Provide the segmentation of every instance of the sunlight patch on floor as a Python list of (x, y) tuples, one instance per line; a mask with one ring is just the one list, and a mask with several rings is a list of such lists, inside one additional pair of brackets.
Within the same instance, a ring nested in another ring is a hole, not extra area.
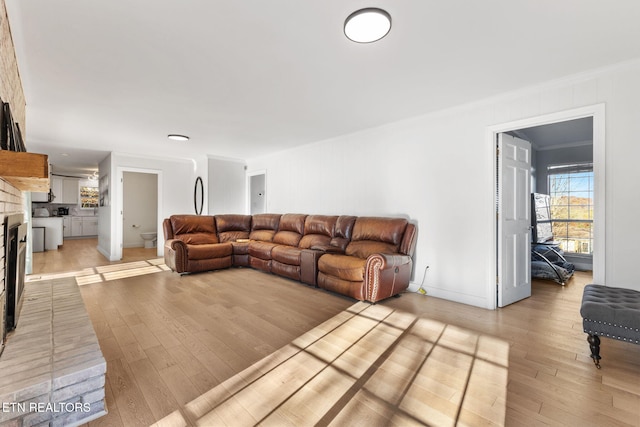
[(181, 425), (187, 420), (196, 425), (343, 425), (366, 419), (368, 425), (420, 425), (443, 426), (466, 425), (505, 425), (509, 346), (508, 342), (433, 320), (422, 318), (383, 306), (360, 302), (298, 338), (291, 343), (190, 402), (155, 425)]
[(79, 286), (95, 283), (107, 282), (114, 280), (161, 272), (170, 270), (164, 263), (163, 258), (157, 258), (144, 261), (140, 261), (107, 265), (87, 268), (81, 270), (61, 273), (42, 274), (26, 275), (26, 282), (71, 277), (75, 277)]

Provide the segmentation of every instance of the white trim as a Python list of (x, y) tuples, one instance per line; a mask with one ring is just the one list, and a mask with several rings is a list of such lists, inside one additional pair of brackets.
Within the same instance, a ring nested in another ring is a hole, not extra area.
[(267, 211), (267, 198), (268, 194), (267, 189), (267, 169), (260, 169), (262, 170), (248, 171), (246, 173), (246, 199), (245, 204), (246, 214), (251, 214), (251, 177), (253, 176), (264, 175), (265, 179), (265, 212)]
[(593, 145), (592, 139), (587, 141), (580, 141), (555, 145), (547, 147), (540, 147), (535, 144), (533, 144), (536, 151), (549, 151), (558, 149), (571, 148), (579, 147), (584, 146)]
[(157, 256), (163, 256), (162, 250), (164, 243), (162, 228), (162, 223), (163, 219), (161, 214), (162, 210), (163, 202), (162, 192), (163, 184), (162, 180), (163, 172), (157, 169), (150, 169), (127, 167), (117, 167), (116, 172), (116, 184), (117, 190), (115, 216), (116, 231), (113, 245), (114, 251), (110, 260), (115, 261), (122, 259), (123, 245), (123, 205), (124, 193), (123, 178), (124, 172), (130, 172), (152, 174), (157, 175), (157, 228), (158, 232), (157, 249)]
[(238, 158), (221, 156), (217, 155), (207, 154), (206, 157), (208, 159), (220, 160), (224, 161), (235, 162), (243, 164), (246, 164), (246, 160)]
[[(490, 207), (487, 211), (487, 221), (491, 223), (492, 236), (497, 236), (497, 228), (495, 210), (497, 160), (495, 154), (495, 143), (497, 134), (520, 129), (588, 117), (593, 117), (593, 156), (594, 178), (594, 218), (593, 227), (594, 237), (593, 260), (593, 283), (605, 284), (606, 273), (605, 268), (606, 231), (605, 210), (605, 142), (606, 138), (605, 129), (605, 104), (595, 104), (593, 105), (539, 116), (486, 127), (486, 142), (491, 158), (492, 166)], [(491, 266), (487, 273), (487, 294), (490, 298), (487, 308), (495, 309), (497, 305), (497, 288), (496, 284), (497, 258), (497, 240), (492, 238), (492, 250), (487, 253), (487, 265)]]

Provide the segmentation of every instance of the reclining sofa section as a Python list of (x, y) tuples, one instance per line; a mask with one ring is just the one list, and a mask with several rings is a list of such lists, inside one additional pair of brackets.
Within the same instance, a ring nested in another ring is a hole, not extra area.
[(210, 216), (188, 215), (173, 215), (162, 222), (165, 240), (164, 256), (166, 265), (180, 274), (215, 270), (231, 267), (250, 267), (285, 277), (364, 301), (375, 302), (401, 293), (408, 288), (412, 270), (412, 259), (415, 249), (417, 231), (415, 225), (402, 218), (313, 215), (300, 214), (258, 214), (254, 215), (220, 215)]

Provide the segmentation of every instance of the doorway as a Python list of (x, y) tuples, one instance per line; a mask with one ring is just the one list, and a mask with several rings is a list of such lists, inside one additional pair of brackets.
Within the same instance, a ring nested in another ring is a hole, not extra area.
[(161, 220), (162, 192), (162, 172), (158, 170), (120, 167), (117, 170), (117, 185), (116, 210), (117, 214), (116, 223), (116, 232), (115, 253), (111, 260), (119, 260), (123, 258), (123, 248), (128, 248), (145, 245), (141, 233), (156, 232), (155, 246), (158, 257), (163, 244)]
[(143, 247), (155, 243), (151, 239), (149, 244), (143, 239), (142, 234), (153, 233), (157, 233), (157, 219), (158, 215), (157, 202), (157, 175), (148, 173), (132, 172), (125, 171), (123, 174), (123, 213), (122, 217), (123, 225), (123, 248)]
[(265, 170), (247, 173), (248, 190), (248, 199), (247, 203), (248, 207), (248, 213), (252, 215), (266, 212), (266, 172)]
[[(594, 283), (605, 283), (605, 228), (604, 185), (605, 159), (604, 104), (596, 105), (534, 118), (513, 122), (491, 127), (488, 133), (493, 148), (499, 134), (504, 133), (527, 138), (527, 129), (544, 130), (544, 126), (562, 124), (566, 127), (576, 120), (587, 119), (591, 120), (593, 179), (593, 244), (592, 249), (593, 253), (592, 262), (593, 279)], [(489, 295), (495, 295), (493, 299), (495, 306), (499, 306), (500, 293), (504, 292), (500, 275), (500, 263), (505, 260), (500, 258), (502, 251), (502, 237), (499, 233), (497, 221), (493, 225), (495, 238), (494, 264), (497, 280), (496, 285), (492, 286)], [(492, 179), (492, 192), (497, 199), (495, 206), (499, 205), (499, 195), (496, 191), (496, 184), (498, 180), (498, 158), (494, 155), (494, 173)], [(512, 270), (522, 270), (522, 263), (530, 263), (530, 257), (521, 258), (513, 259), (514, 265)], [(529, 198), (531, 194), (520, 194), (520, 196)], [(535, 170), (534, 177), (542, 172)], [(534, 180), (532, 188), (535, 192), (536, 185)], [(578, 140), (575, 144), (581, 144)]]

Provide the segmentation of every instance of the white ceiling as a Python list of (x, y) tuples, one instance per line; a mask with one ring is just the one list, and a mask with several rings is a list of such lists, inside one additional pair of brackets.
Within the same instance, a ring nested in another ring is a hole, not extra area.
[(593, 144), (593, 117), (586, 117), (584, 118), (531, 127), (510, 132), (513, 135), (531, 142), (534, 150), (544, 150)]
[[(186, 157), (198, 154), (245, 159), (419, 115), (581, 72), (640, 57), (640, 2), (633, 0), (607, 2), (600, 0), (431, 0), (375, 1), (315, 0), (6, 0), (27, 105), (26, 144), (29, 151), (49, 154), (55, 169), (94, 166), (111, 151), (159, 156)], [(347, 40), (342, 31), (345, 17), (358, 8), (377, 6), (389, 11), (393, 21), (391, 32), (376, 44), (358, 44)], [(183, 133), (192, 137), (188, 143), (176, 143), (165, 138), (168, 133)]]

